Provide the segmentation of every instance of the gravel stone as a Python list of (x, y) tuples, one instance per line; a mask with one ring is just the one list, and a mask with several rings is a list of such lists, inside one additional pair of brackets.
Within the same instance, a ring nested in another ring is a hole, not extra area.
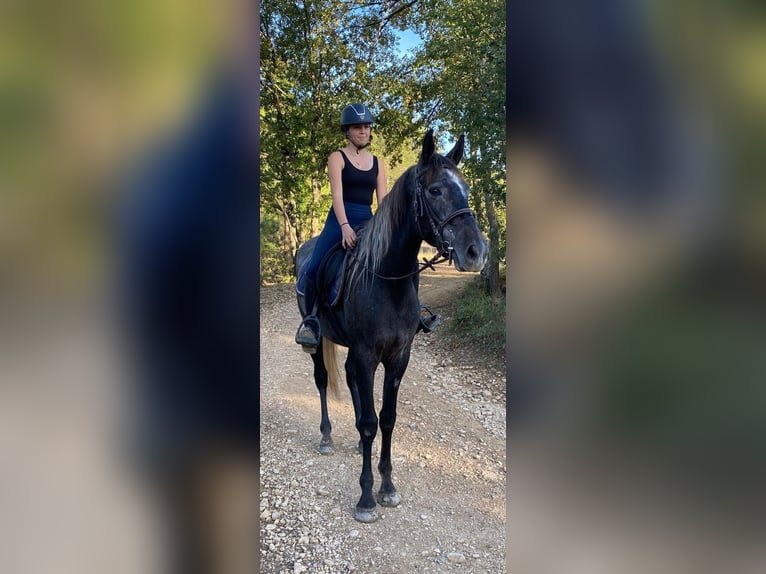
[[(261, 287), (261, 487), (260, 494), (261, 558), (260, 571), (264, 574), (311, 574), (446, 572), (470, 559), (470, 571), (492, 574), (505, 572), (505, 383), (501, 370), (472, 346), (448, 341), (441, 328), (433, 334), (415, 336), (410, 362), (400, 387), (397, 423), (392, 444), (393, 479), (403, 500), (398, 508), (378, 507), (379, 521), (365, 526), (353, 520), (353, 508), (359, 496), (360, 457), (356, 451), (358, 439), (350, 397), (342, 379), (339, 398), (328, 401), (336, 452), (330, 457), (315, 452), (319, 442), (319, 399), (312, 377), (311, 359), (292, 340), (299, 318), (295, 303), (294, 284)], [(424, 273), (420, 290), (421, 300), (443, 315), (445, 324), (450, 320), (448, 304), (455, 289), (468, 276), (450, 270)], [(381, 409), (382, 366), (376, 374), (376, 412)], [(380, 483), (375, 453), (372, 464), (376, 490)], [(374, 445), (379, 454), (381, 437), (379, 432)], [(339, 365), (344, 362), (344, 350), (339, 351)]]
[(448, 561), (452, 563), (462, 563), (466, 562), (466, 558), (462, 553), (458, 552), (451, 552), (446, 555)]

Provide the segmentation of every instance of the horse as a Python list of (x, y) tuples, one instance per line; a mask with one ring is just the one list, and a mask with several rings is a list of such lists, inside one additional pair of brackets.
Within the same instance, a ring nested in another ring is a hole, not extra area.
[[(363, 462), (360, 478), (361, 494), (353, 515), (358, 522), (371, 523), (377, 521), (376, 500), (372, 491), (374, 481), (371, 466), (372, 446), (380, 424), (382, 439), (378, 469), (382, 478), (377, 500), (382, 506), (395, 507), (402, 501), (392, 481), (391, 442), (395, 423), (398, 391), (410, 358), (411, 347), (419, 322), (420, 309), (417, 290), (417, 274), (435, 258), (419, 268), (418, 253), (423, 240), (435, 247), (442, 260), (449, 259), (458, 271), (480, 271), (487, 261), (488, 248), (468, 203), (470, 190), (457, 167), (463, 155), (465, 139), (463, 135), (445, 156), (435, 153), (433, 130), (424, 136), (419, 161), (404, 172), (381, 202), (372, 218), (359, 233), (357, 246), (345, 255), (345, 286), (334, 307), (320, 294), (321, 340), (316, 352), (311, 355), (314, 365), (314, 379), (320, 395), (321, 415), (319, 452), (326, 455), (334, 451), (327, 408), (327, 390), (337, 393), (337, 345), (348, 346), (348, 355), (345, 364), (346, 381), (352, 397)], [(374, 375), (381, 362), (384, 366), (383, 401), (379, 419), (375, 412)], [(298, 277), (310, 258), (314, 243), (306, 242), (296, 253), (296, 272)], [(298, 292), (298, 304), (303, 317), (308, 313), (303, 297)]]

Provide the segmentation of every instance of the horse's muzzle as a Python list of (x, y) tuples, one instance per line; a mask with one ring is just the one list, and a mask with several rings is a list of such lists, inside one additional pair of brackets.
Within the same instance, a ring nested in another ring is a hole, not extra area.
[(454, 265), (457, 270), (463, 272), (472, 272), (481, 271), (486, 263), (488, 256), (488, 248), (485, 241), (483, 239), (471, 243), (464, 249), (460, 250), (456, 249), (454, 253)]

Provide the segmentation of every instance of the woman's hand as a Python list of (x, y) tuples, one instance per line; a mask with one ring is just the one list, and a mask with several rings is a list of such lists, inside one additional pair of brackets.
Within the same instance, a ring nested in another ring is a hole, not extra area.
[(344, 223), (341, 227), (342, 235), (342, 246), (346, 249), (352, 249), (355, 247), (357, 239), (356, 233), (354, 231), (348, 223)]

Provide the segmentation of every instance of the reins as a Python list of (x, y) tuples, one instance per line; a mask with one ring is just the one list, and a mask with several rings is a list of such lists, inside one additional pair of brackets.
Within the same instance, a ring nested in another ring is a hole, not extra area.
[[(363, 269), (368, 272), (381, 279), (388, 280), (399, 280), (408, 278), (420, 273), (427, 268), (435, 270), (434, 265), (448, 261), (451, 263), (452, 259), (452, 247), (448, 246), (446, 254), (444, 251), (440, 251), (430, 259), (423, 258), (423, 262), (418, 264), (421, 266), (417, 269), (405, 275), (392, 277), (383, 275), (363, 264), (362, 265)], [(349, 254), (355, 259), (357, 263), (359, 262), (354, 251), (349, 251)]]

